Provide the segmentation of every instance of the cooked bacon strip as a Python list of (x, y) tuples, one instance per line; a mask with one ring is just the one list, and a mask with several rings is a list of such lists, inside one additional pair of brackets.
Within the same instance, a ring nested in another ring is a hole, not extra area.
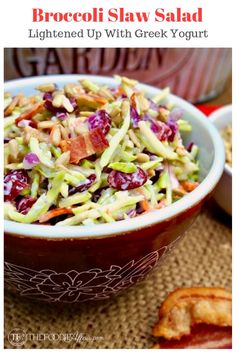
[(71, 208), (56, 208), (47, 212), (47, 213), (40, 217), (39, 221), (40, 223), (44, 223), (53, 218), (61, 215), (68, 214), (73, 214)]
[(4, 117), (6, 117), (10, 115), (11, 115), (11, 114), (15, 108), (19, 103), (22, 97), (22, 94), (19, 94), (17, 95), (13, 98), (11, 102), (6, 108), (4, 111)]
[(202, 324), (193, 327), (190, 335), (183, 336), (178, 340), (172, 340), (160, 339), (158, 344), (154, 345), (153, 349), (195, 349), (232, 349), (232, 327), (224, 327)]
[(61, 141), (60, 146), (63, 152), (70, 151), (70, 163), (74, 164), (78, 164), (81, 159), (88, 157), (96, 153), (100, 153), (104, 151), (109, 145), (108, 141), (100, 128), (95, 128), (87, 133), (81, 134), (74, 138), (70, 139), (66, 141), (65, 140)]
[(21, 114), (16, 120), (16, 124), (17, 124), (22, 120), (28, 120), (32, 119), (35, 115), (41, 112), (44, 106), (44, 102), (42, 101), (43, 102), (39, 102), (33, 105), (33, 107), (26, 111)]
[(191, 328), (196, 324), (203, 323), (223, 327), (232, 326), (232, 294), (221, 288), (184, 288), (182, 289), (177, 289), (169, 295), (162, 305), (159, 312), (159, 322), (154, 326), (153, 335), (159, 337), (163, 337), (167, 339), (180, 339), (182, 336), (191, 334)]

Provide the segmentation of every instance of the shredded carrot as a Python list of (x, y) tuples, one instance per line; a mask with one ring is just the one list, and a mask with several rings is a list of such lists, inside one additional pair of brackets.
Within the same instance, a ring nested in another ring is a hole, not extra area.
[(157, 205), (155, 209), (160, 209), (164, 207), (165, 207), (166, 203), (166, 200), (164, 199), (160, 201)]
[(124, 95), (125, 93), (121, 86), (119, 86), (115, 94), (116, 98), (117, 97)]
[(18, 104), (22, 96), (22, 94), (19, 94), (15, 96), (9, 105), (4, 111), (4, 117), (6, 117), (10, 115)]
[(152, 209), (152, 208), (148, 202), (147, 199), (145, 199), (139, 202), (140, 204), (140, 205), (144, 211), (148, 211)]
[(44, 106), (44, 102), (37, 102), (33, 107), (26, 111), (21, 114), (16, 120), (16, 124), (20, 122), (20, 121), (25, 119), (27, 120), (31, 119), (37, 114), (41, 112)]
[(181, 183), (181, 185), (185, 191), (190, 192), (194, 190), (199, 184), (199, 182), (197, 182), (185, 181)]
[(30, 102), (31, 104), (35, 104), (36, 101), (34, 96), (30, 96)]
[(65, 214), (71, 214), (73, 213), (70, 207), (68, 208), (56, 208), (49, 211), (47, 213), (40, 217), (39, 222), (42, 223), (46, 222), (51, 219), (58, 216)]
[(132, 107), (137, 108), (136, 105), (135, 96), (136, 98), (135, 93), (133, 93), (130, 98), (131, 104)]

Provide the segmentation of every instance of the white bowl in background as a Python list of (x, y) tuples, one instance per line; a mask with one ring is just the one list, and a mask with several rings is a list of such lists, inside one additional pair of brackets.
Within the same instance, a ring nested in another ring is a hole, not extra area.
[[(232, 215), (232, 168), (227, 164), (225, 164), (224, 172), (215, 190), (214, 194), (214, 198), (218, 205), (223, 209), (229, 214)], [(220, 131), (225, 128), (230, 124), (232, 124), (232, 105), (227, 105), (213, 112), (209, 117), (214, 126)]]

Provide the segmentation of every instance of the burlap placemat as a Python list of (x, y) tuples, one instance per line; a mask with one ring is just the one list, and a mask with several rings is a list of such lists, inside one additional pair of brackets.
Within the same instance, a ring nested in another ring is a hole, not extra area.
[(178, 287), (201, 286), (219, 286), (231, 288), (231, 230), (230, 223), (226, 216), (222, 217), (222, 212), (217, 212), (209, 204), (188, 232), (183, 240), (159, 269), (155, 270), (146, 280), (117, 297), (105, 302), (93, 304), (89, 303), (83, 304), (78, 307), (73, 306), (57, 307), (47, 304), (31, 303), (9, 294), (5, 294), (5, 348), (11, 348), (15, 347), (9, 341), (9, 333), (17, 327), (20, 333), (28, 333), (26, 341), (23, 336), (21, 348), (150, 348), (154, 342), (151, 334), (153, 326), (157, 319), (157, 309), (168, 293)]

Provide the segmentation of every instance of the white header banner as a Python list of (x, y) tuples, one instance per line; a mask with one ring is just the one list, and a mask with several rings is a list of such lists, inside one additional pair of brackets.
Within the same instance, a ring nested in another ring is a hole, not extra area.
[(232, 32), (233, 16), (232, 1), (226, 0), (222, 2), (206, 0), (193, 1), (179, 0), (158, 1), (148, 0), (133, 1), (129, 0), (121, 0), (99, 1), (95, 0), (85, 1), (79, 0), (75, 1), (63, 0), (58, 1), (32, 0), (15, 1), (9, 0), (4, 3), (4, 8), (1, 12), (4, 31), (3, 42), (4, 47), (24, 46), (43, 47), (66, 47), (70, 46), (83, 47), (141, 47), (211, 47), (232, 46)]

